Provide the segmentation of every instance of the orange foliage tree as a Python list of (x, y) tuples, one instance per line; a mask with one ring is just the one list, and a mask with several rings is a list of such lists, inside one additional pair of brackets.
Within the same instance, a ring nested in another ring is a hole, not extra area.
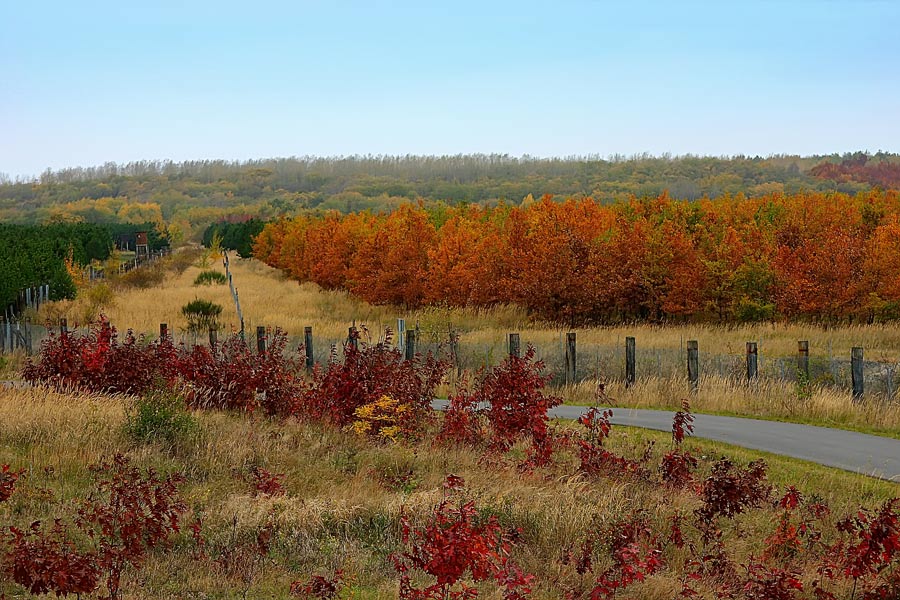
[(482, 307), (505, 303), (521, 304), (537, 317), (572, 325), (639, 320), (750, 320), (783, 318), (827, 321), (900, 317), (900, 193), (874, 190), (856, 195), (807, 193), (787, 195), (779, 192), (749, 199), (739, 195), (690, 202), (674, 201), (666, 195), (603, 206), (588, 198), (559, 202), (548, 196), (515, 207), (503, 204), (490, 208), (475, 205), (437, 208), (410, 203), (387, 215), (366, 213), (342, 215), (335, 212), (269, 223), (255, 241), (254, 255), (301, 281), (312, 281), (328, 289), (346, 289), (370, 302), (407, 306), (438, 305)]

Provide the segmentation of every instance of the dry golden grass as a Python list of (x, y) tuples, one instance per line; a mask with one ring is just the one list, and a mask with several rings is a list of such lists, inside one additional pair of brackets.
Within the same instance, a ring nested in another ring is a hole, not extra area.
[[(387, 327), (396, 328), (396, 318), (406, 318), (408, 328), (418, 322), (425, 331), (446, 331), (449, 327), (462, 333), (461, 346), (467, 344), (491, 346), (501, 344), (509, 331), (520, 331), (523, 345), (530, 342), (539, 347), (556, 347), (567, 330), (531, 321), (519, 307), (505, 306), (483, 310), (451, 308), (427, 308), (411, 311), (400, 310), (395, 307), (370, 305), (340, 291), (324, 291), (313, 284), (300, 284), (256, 260), (232, 257), (231, 267), (248, 329), (257, 325), (278, 326), (295, 336), (302, 336), (304, 326), (314, 325), (316, 334), (328, 339), (344, 338), (351, 322), (367, 324), (375, 335)], [(578, 330), (578, 345), (623, 347), (626, 335), (636, 337), (639, 350), (678, 350), (689, 339), (698, 340), (702, 352), (712, 355), (742, 355), (746, 341), (758, 341), (761, 355), (769, 357), (796, 355), (798, 340), (809, 340), (811, 356), (848, 357), (851, 346), (864, 346), (868, 360), (900, 361), (900, 326), (893, 324), (841, 326), (826, 328), (805, 324), (763, 323), (731, 326), (701, 324), (656, 326), (634, 325)], [(179, 275), (167, 278), (160, 286), (149, 290), (131, 289), (117, 291), (114, 304), (104, 311), (120, 329), (132, 328), (140, 332), (154, 334), (162, 321), (178, 328), (186, 325), (179, 309), (185, 304), (198, 297), (214, 301), (224, 306), (223, 322), (232, 327), (239, 326), (227, 285), (197, 287), (192, 283), (202, 268), (194, 265)], [(224, 272), (221, 261), (214, 261), (210, 268)], [(62, 314), (74, 320), (77, 313)]]
[[(419, 523), (441, 498), (441, 481), (450, 472), (466, 478), (468, 495), (488, 514), (496, 514), (504, 525), (522, 528), (523, 540), (514, 558), (542, 581), (534, 598), (560, 598), (560, 586), (572, 583), (559, 561), (560, 552), (590, 530), (643, 508), (660, 528), (674, 511), (690, 512), (698, 503), (690, 493), (674, 493), (659, 486), (611, 480), (590, 481), (574, 474), (573, 460), (562, 457), (558, 465), (525, 477), (511, 465), (483, 461), (471, 450), (435, 450), (429, 445), (374, 445), (352, 434), (300, 424), (215, 412), (193, 413), (200, 431), (174, 447), (134, 443), (123, 433), (129, 399), (92, 395), (61, 394), (41, 389), (0, 389), (0, 462), (30, 469), (10, 501), (0, 504), (0, 524), (24, 526), (36, 519), (74, 516), (73, 499), (85, 497), (91, 488), (86, 467), (115, 452), (126, 452), (138, 465), (186, 475), (182, 493), (193, 515), (202, 517), (209, 553), (214, 557), (237, 543), (252, 543), (260, 526), (274, 524), (275, 532), (270, 559), (261, 562), (247, 561), (221, 568), (215, 560), (195, 561), (191, 557), (192, 544), (186, 534), (180, 535), (171, 550), (153, 552), (141, 573), (129, 572), (124, 583), (128, 598), (285, 598), (290, 581), (342, 567), (351, 579), (355, 598), (396, 598), (396, 579), (387, 556), (399, 548), (398, 518), (401, 510)], [(768, 456), (771, 481), (780, 489), (793, 482), (805, 493), (818, 493), (839, 515), (899, 494), (900, 486), (802, 462)], [(727, 542), (740, 560), (759, 549), (760, 539), (772, 529), (772, 512), (761, 511), (724, 528)], [(668, 446), (666, 434), (616, 428), (610, 440), (611, 450), (638, 457), (649, 440), (657, 441), (657, 455)], [(245, 473), (254, 465), (285, 474), (286, 496), (271, 498), (253, 496)], [(670, 598), (681, 574), (667, 571), (636, 587), (626, 598)], [(702, 470), (724, 453), (743, 463), (761, 454), (693, 439), (687, 445), (702, 458)], [(412, 471), (417, 483), (405, 491), (385, 487), (379, 477)], [(16, 598), (17, 587), (0, 581), (0, 592)]]

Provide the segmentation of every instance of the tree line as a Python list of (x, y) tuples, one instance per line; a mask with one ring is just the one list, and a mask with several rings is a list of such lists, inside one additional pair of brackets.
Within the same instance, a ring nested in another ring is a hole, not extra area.
[[(290, 216), (310, 211), (387, 212), (408, 201), (485, 204), (517, 204), (529, 196), (590, 197), (603, 204), (639, 197), (656, 197), (666, 190), (674, 198), (687, 200), (741, 193), (754, 197), (772, 193), (792, 194), (807, 191), (859, 193), (883, 180), (837, 172), (830, 166), (857, 159), (861, 153), (842, 155), (805, 157), (786, 155), (764, 157), (636, 156), (542, 158), (499, 155), (300, 157), (235, 162), (223, 161), (146, 161), (50, 171), (33, 180), (0, 180), (0, 221), (20, 223), (72, 222), (135, 223), (150, 221), (165, 225), (170, 239), (199, 239), (208, 225), (222, 220)], [(900, 157), (891, 154), (866, 155), (870, 170), (890, 170), (900, 163)]]
[(303, 216), (269, 222), (256, 239), (254, 255), (301, 281), (312, 281), (327, 289), (345, 289), (369, 302), (416, 307), (426, 305), (485, 307), (505, 303), (521, 304), (537, 317), (569, 324), (602, 324), (638, 320), (651, 322), (689, 320), (741, 321), (792, 319), (832, 322), (842, 320), (890, 320), (900, 316), (900, 192), (873, 190), (857, 194), (829, 193), (769, 194), (754, 198), (726, 195), (687, 203), (666, 195), (605, 205), (591, 198), (573, 198), (559, 203), (548, 196), (516, 206), (505, 204), (494, 206), (408, 203), (389, 214), (331, 212), (321, 216)]

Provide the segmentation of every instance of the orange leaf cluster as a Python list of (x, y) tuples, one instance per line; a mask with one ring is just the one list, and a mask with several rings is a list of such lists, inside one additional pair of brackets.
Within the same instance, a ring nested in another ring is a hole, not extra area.
[(408, 203), (389, 215), (329, 213), (320, 217), (307, 216), (269, 223), (255, 241), (254, 254), (300, 281), (312, 281), (327, 289), (345, 289), (371, 303), (401, 305), (409, 308), (427, 305), (482, 307), (503, 303), (518, 303), (540, 318), (572, 324), (619, 322), (625, 320), (754, 320), (780, 318), (828, 321), (900, 317), (900, 193), (875, 191), (855, 195), (810, 193), (774, 194), (750, 200), (738, 195), (683, 203), (663, 196), (603, 206), (589, 198), (557, 202), (548, 196), (517, 208), (503, 204), (493, 208), (472, 205), (434, 209)]

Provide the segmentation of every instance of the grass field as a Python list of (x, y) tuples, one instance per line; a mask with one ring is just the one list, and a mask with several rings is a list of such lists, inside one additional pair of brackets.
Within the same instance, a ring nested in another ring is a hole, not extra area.
[[(643, 483), (608, 479), (593, 481), (573, 473), (572, 459), (562, 459), (552, 467), (524, 476), (511, 465), (481, 462), (477, 453), (465, 450), (435, 450), (428, 445), (377, 445), (349, 433), (307, 425), (222, 413), (192, 413), (194, 426), (169, 443), (142, 442), (125, 433), (134, 400), (94, 395), (68, 395), (45, 391), (0, 389), (0, 461), (29, 471), (8, 503), (0, 503), (0, 524), (26, 527), (32, 520), (73, 519), (77, 501), (91, 492), (87, 466), (118, 451), (128, 454), (138, 466), (185, 474), (182, 494), (190, 511), (184, 522), (201, 516), (208, 557), (199, 561), (191, 556), (195, 548), (187, 531), (177, 535), (172, 549), (151, 551), (143, 570), (128, 569), (123, 584), (127, 598), (285, 598), (291, 581), (343, 568), (354, 598), (396, 598), (396, 576), (387, 557), (400, 547), (398, 521), (401, 511), (419, 523), (441, 498), (441, 481), (450, 472), (465, 478), (467, 497), (475, 500), (482, 516), (496, 514), (504, 525), (521, 528), (522, 538), (512, 557), (541, 581), (533, 598), (560, 598), (560, 588), (578, 583), (560, 562), (560, 551), (576, 542), (585, 530), (604, 526), (641, 508), (661, 528), (676, 511), (688, 515), (697, 505), (697, 495)], [(899, 485), (768, 455), (769, 477), (777, 492), (790, 484), (829, 503), (835, 515), (853, 511), (860, 504), (872, 506), (899, 494)], [(772, 529), (773, 511), (759, 510), (723, 527), (726, 542), (738, 560), (759, 552), (762, 538)], [(678, 551), (673, 550), (664, 557), (673, 566), (629, 590), (628, 598), (672, 598), (679, 588)], [(641, 456), (648, 441), (656, 441), (655, 455), (667, 448), (669, 435), (615, 427), (608, 448), (626, 455)], [(743, 464), (761, 454), (690, 438), (687, 446), (701, 458), (701, 473), (723, 454)], [(229, 549), (252, 544), (261, 527), (273, 525), (272, 549), (264, 559), (229, 563)], [(255, 496), (246, 477), (253, 466), (284, 475), (285, 496)], [(16, 585), (0, 582), (0, 592), (16, 598)], [(385, 485), (392, 477), (408, 474), (402, 486)]]
[[(900, 325), (856, 325), (824, 329), (810, 325), (764, 323), (731, 327), (706, 325), (634, 326), (578, 330), (579, 362), (588, 366), (579, 371), (587, 379), (581, 384), (558, 389), (568, 403), (591, 403), (599, 376), (607, 383), (607, 392), (617, 406), (677, 409), (689, 386), (681, 370), (684, 340), (697, 339), (703, 356), (719, 356), (731, 361), (730, 367), (704, 372), (702, 386), (691, 402), (697, 412), (748, 416), (834, 426), (900, 438), (900, 402), (887, 402), (882, 395), (870, 395), (862, 402), (853, 402), (849, 390), (815, 381), (806, 387), (768, 377), (749, 387), (740, 379), (741, 357), (746, 340), (757, 340), (764, 360), (795, 356), (798, 339), (810, 340), (811, 360), (847, 354), (852, 346), (864, 345), (868, 360), (900, 361)], [(329, 346), (345, 338), (350, 323), (365, 324), (375, 339), (388, 327), (396, 329), (396, 318), (405, 317), (408, 328), (418, 323), (427, 342), (432, 332), (438, 339), (451, 328), (460, 332), (460, 352), (467, 367), (476, 368), (481, 364), (497, 364), (505, 351), (505, 335), (511, 331), (521, 332), (523, 346), (532, 342), (551, 369), (561, 369), (563, 330), (531, 321), (522, 310), (508, 305), (485, 311), (434, 308), (405, 312), (394, 307), (369, 305), (342, 292), (324, 291), (313, 284), (300, 285), (258, 261), (232, 258), (231, 269), (241, 300), (247, 330), (252, 332), (257, 324), (286, 329), (295, 345), (302, 343), (303, 327), (313, 325), (317, 360), (326, 360)], [(125, 288), (116, 290), (110, 303), (101, 308), (120, 330), (129, 328), (154, 336), (163, 321), (177, 334), (186, 326), (180, 307), (198, 297), (223, 305), (222, 321), (226, 328), (238, 327), (235, 309), (227, 285), (196, 286), (192, 283), (202, 269), (194, 264), (182, 272), (173, 271), (158, 285), (150, 289)], [(597, 356), (611, 348), (621, 350), (628, 335), (636, 337), (639, 353), (646, 352), (649, 373), (639, 371), (637, 385), (627, 391), (618, 376), (621, 354)], [(48, 306), (41, 317), (67, 316), (71, 325), (84, 313), (85, 299)], [(211, 262), (211, 268), (224, 272), (221, 261)], [(607, 366), (613, 377), (605, 376), (604, 362), (615, 363)], [(188, 343), (197, 338), (181, 335)], [(663, 375), (653, 372), (655, 364)]]

